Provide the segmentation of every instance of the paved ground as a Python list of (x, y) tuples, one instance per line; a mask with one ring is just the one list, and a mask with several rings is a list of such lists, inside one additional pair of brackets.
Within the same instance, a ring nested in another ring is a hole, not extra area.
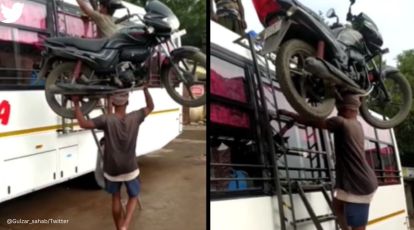
[[(205, 127), (187, 127), (182, 135), (158, 152), (139, 158), (142, 180), (142, 189), (141, 198), (144, 210), (137, 210), (134, 215), (134, 219), (130, 229), (149, 230), (206, 230), (206, 194)], [(101, 230), (114, 229), (110, 208), (111, 202), (110, 196), (92, 185), (93, 175), (89, 174), (65, 183), (61, 184), (0, 204), (0, 230), (11, 229), (31, 229), (35, 230), (64, 229), (97, 229)], [(17, 219), (57, 219), (68, 220), (68, 224), (7, 224), (8, 218)]]

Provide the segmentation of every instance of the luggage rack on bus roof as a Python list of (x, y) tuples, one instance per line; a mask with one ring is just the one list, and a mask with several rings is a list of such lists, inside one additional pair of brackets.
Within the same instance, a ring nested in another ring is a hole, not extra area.
[[(278, 203), (278, 210), (280, 221), (280, 230), (286, 230), (290, 226), (295, 230), (297, 229), (298, 225), (308, 221), (312, 221), (317, 230), (323, 230), (321, 222), (334, 221), (335, 228), (338, 229), (338, 225), (333, 210), (328, 190), (331, 190), (331, 198), (333, 194), (332, 190), (333, 186), (332, 166), (328, 156), (327, 151), (321, 151), (317, 146), (317, 141), (312, 145), (308, 144), (307, 154), (324, 155), (326, 168), (322, 168), (320, 161), (316, 167), (307, 168), (289, 167), (287, 156), (293, 153), (298, 156), (307, 157), (302, 151), (306, 149), (294, 148), (287, 148), (286, 144), (283, 140), (283, 134), (292, 127), (294, 122), (289, 122), (282, 128), (282, 122), (289, 121), (280, 116), (270, 116), (268, 106), (264, 89), (263, 78), (269, 81), (270, 85), (274, 108), (274, 111), (278, 112), (278, 105), (273, 80), (270, 69), (268, 61), (270, 60), (274, 62), (276, 56), (272, 53), (262, 54), (261, 48), (253, 37), (254, 33), (248, 33), (233, 42), (249, 50), (253, 61), (254, 72), (253, 79), (248, 79), (248, 83), (253, 85), (255, 93), (255, 112), (261, 116), (258, 131), (262, 133), (263, 139), (258, 141), (263, 141), (268, 144), (261, 144), (268, 147), (269, 158), (271, 162), (272, 180), (274, 184)], [(316, 191), (322, 193), (332, 213), (324, 215), (317, 215), (306, 195), (308, 193)], [(309, 218), (296, 219), (295, 212), (295, 206), (293, 200), (293, 193), (298, 193), (309, 215)], [(310, 178), (292, 178), (289, 173), (296, 170), (299, 171), (311, 171), (312, 177), (316, 171), (317, 176)], [(271, 121), (276, 120), (278, 124), (279, 128), (281, 142), (278, 142), (273, 133)], [(259, 60), (266, 68), (265, 76), (262, 75), (259, 66)], [(286, 215), (286, 210), (290, 210), (291, 218), (290, 221)], [(289, 196), (289, 202), (285, 202), (283, 195), (286, 194)], [(322, 143), (323, 148), (329, 148), (329, 143)], [(306, 138), (311, 138), (306, 127)], [(325, 177), (322, 177), (322, 172), (325, 172)], [(313, 128), (315, 137), (316, 138), (315, 128)], [(310, 163), (313, 157), (309, 157)], [(312, 149), (316, 146), (316, 151)]]

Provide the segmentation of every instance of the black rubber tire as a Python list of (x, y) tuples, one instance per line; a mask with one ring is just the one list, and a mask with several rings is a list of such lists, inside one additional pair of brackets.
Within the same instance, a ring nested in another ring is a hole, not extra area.
[[(206, 91), (207, 93), (206, 85), (204, 85), (204, 93), (201, 97), (197, 98), (194, 100), (186, 100), (179, 94), (178, 94), (173, 85), (170, 84), (170, 81), (169, 77), (171, 76), (170, 72), (174, 69), (171, 65), (168, 68), (162, 71), (162, 74), (161, 79), (163, 84), (166, 89), (166, 90), (173, 100), (180, 104), (181, 105), (189, 107), (197, 107), (205, 105), (206, 101)], [(196, 60), (199, 64), (199, 66), (203, 66), (206, 70), (206, 58), (205, 54), (201, 52), (197, 52), (190, 57), (184, 57), (187, 58), (191, 58), (192, 60)]]
[(366, 101), (367, 97), (362, 98), (362, 104), (360, 110), (361, 115), (367, 123), (377, 128), (382, 129), (387, 129), (392, 128), (403, 122), (404, 120), (409, 114), (412, 104), (412, 92), (411, 87), (407, 79), (399, 72), (393, 72), (384, 77), (393, 80), (400, 87), (403, 100), (402, 99), (403, 104), (401, 108), (396, 115), (388, 120), (383, 120), (372, 115), (369, 111)]
[[(280, 48), (277, 54), (276, 61), (276, 68), (277, 78), (280, 84), (281, 89), (287, 100), (290, 104), (301, 116), (305, 117), (310, 120), (320, 120), (324, 119), (331, 114), (335, 106), (335, 99), (333, 96), (326, 99), (316, 107), (309, 105), (304, 98), (300, 95), (291, 79), (289, 68), (289, 60), (295, 53), (300, 52), (309, 56), (314, 56), (316, 52), (314, 48), (310, 45), (302, 40), (293, 39), (284, 43)], [(324, 87), (327, 92), (333, 89)], [(331, 91), (329, 94), (334, 95)]]
[[(51, 109), (57, 114), (65, 118), (71, 119), (75, 118), (74, 110), (71, 108), (66, 108), (62, 107), (56, 99), (55, 95), (48, 90), (51, 86), (55, 84), (61, 74), (65, 72), (72, 72), (75, 68), (75, 63), (69, 62), (65, 62), (60, 64), (55, 68), (51, 71), (47, 77), (45, 85), (45, 92), (46, 100)], [(95, 108), (97, 103), (98, 103), (99, 99), (94, 98), (90, 98), (86, 103), (81, 103), (80, 109), (84, 115), (88, 114)], [(87, 74), (91, 73), (90, 69), (85, 66), (82, 68), (82, 72), (86, 72)]]

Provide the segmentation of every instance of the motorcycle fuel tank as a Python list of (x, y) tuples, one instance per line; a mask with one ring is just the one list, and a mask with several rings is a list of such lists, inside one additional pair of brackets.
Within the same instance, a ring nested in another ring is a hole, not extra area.
[(357, 49), (363, 49), (363, 39), (364, 39), (361, 33), (349, 27), (341, 27), (343, 28), (338, 28), (336, 32), (337, 36), (337, 40), (341, 42), (343, 44), (349, 47), (353, 47)]

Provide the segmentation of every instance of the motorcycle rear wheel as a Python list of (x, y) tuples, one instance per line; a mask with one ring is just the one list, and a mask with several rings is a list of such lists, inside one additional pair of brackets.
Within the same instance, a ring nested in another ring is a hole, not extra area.
[[(205, 54), (201, 52), (198, 52), (185, 57), (184, 56), (173, 59), (174, 64), (178, 66), (179, 71), (186, 77), (189, 82), (188, 84), (181, 81), (177, 75), (176, 69), (171, 65), (165, 70), (163, 70), (162, 77), (161, 76), (164, 87), (173, 100), (180, 104), (184, 106), (192, 107), (196, 107), (205, 105), (206, 101), (206, 58)], [(195, 96), (192, 91), (194, 86), (202, 87), (198, 90), (202, 91), (202, 95)], [(177, 87), (181, 84), (184, 92), (180, 92), (182, 88)]]
[(321, 79), (306, 72), (304, 68), (304, 64), (307, 57), (314, 56), (316, 53), (315, 49), (310, 45), (302, 40), (293, 39), (285, 42), (280, 48), (276, 57), (276, 71), (278, 80), (282, 91), (290, 105), (302, 116), (310, 120), (320, 120), (324, 119), (331, 114), (335, 106), (334, 88)]
[[(412, 105), (412, 93), (410, 85), (407, 79), (399, 72), (393, 72), (386, 75), (384, 81), (384, 85), (391, 97), (389, 103), (383, 100), (384, 95), (381, 89), (377, 85), (371, 94), (363, 98), (360, 110), (361, 115), (367, 123), (377, 128), (384, 129), (392, 128), (403, 122), (409, 113)], [(398, 106), (398, 108), (394, 108), (393, 106)], [(372, 113), (376, 111), (376, 114)], [(383, 119), (385, 115), (386, 119)]]
[[(52, 92), (51, 87), (56, 85), (58, 83), (67, 83), (71, 82), (74, 69), (76, 64), (71, 62), (63, 62), (55, 67), (49, 74), (47, 77), (45, 85), (45, 94), (47, 102), (51, 109), (57, 114), (65, 118), (74, 119), (75, 115), (72, 102), (68, 96), (60, 94), (56, 94)], [(83, 114), (85, 115), (91, 112), (95, 108), (97, 103), (99, 99), (93, 98), (83, 97), (80, 102), (80, 108)], [(89, 77), (91, 74), (91, 70), (84, 64), (80, 73), (82, 77)], [(76, 92), (73, 92), (73, 95), (76, 95)]]

